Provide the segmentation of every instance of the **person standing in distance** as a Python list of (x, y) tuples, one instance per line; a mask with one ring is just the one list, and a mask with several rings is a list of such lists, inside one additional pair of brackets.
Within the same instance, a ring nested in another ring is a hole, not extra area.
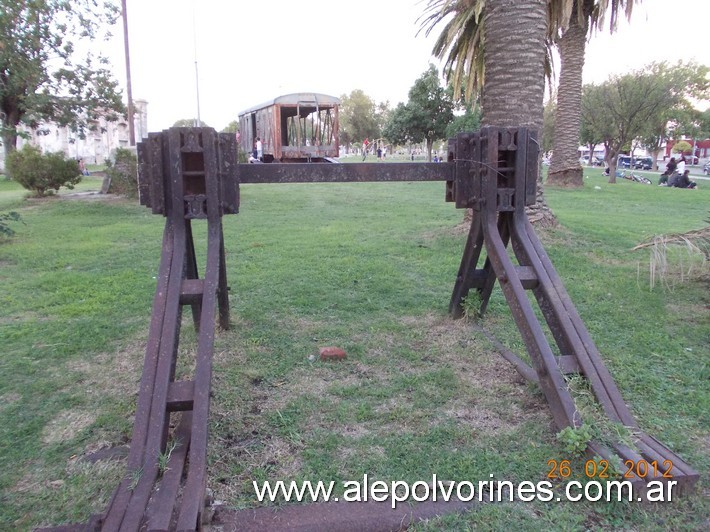
[(256, 141), (257, 159), (262, 162), (263, 162), (263, 146), (260, 137), (257, 137)]

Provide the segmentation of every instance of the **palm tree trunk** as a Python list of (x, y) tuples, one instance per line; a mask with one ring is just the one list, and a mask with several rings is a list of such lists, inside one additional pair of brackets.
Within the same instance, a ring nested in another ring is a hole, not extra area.
[(561, 64), (555, 123), (555, 130), (552, 156), (547, 183), (562, 186), (583, 187), (583, 169), (579, 162), (579, 140), (581, 117), (582, 72), (583, 70), (587, 30), (585, 22), (583, 27), (578, 23), (576, 8), (571, 16), (570, 25), (558, 41)]
[(484, 43), (485, 80), (482, 92), (482, 124), (501, 127), (520, 126), (541, 130), (543, 118), (545, 39), (547, 0), (487, 0), (484, 24), (485, 32)]
[[(544, 42), (547, 26), (547, 0), (487, 0), (484, 23), (485, 39), (484, 59), (485, 67), (485, 80), (482, 91), (482, 125), (505, 127), (520, 126), (542, 130), (543, 112), (545, 46)], [(555, 225), (556, 218), (545, 202), (542, 184), (538, 181), (538, 199), (536, 204), (528, 208), (530, 219), (546, 225)]]

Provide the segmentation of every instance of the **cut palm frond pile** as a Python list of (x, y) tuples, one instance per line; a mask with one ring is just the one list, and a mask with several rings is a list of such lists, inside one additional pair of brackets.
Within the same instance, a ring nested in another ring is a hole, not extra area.
[(661, 235), (654, 236), (651, 240), (635, 246), (632, 251), (650, 248), (649, 269), (651, 290), (658, 281), (667, 288), (672, 288), (675, 281), (684, 282), (692, 277), (707, 278), (710, 274), (710, 225), (703, 228), (679, 234)]

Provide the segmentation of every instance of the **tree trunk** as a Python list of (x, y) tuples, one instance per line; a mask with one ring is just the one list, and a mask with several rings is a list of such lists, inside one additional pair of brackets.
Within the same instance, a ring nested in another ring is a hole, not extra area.
[(614, 184), (616, 183), (616, 172), (618, 156), (620, 150), (617, 148), (606, 146), (607, 159), (609, 166), (609, 183)]
[[(586, 25), (580, 26), (575, 8), (572, 13), (569, 26), (558, 41), (561, 65), (559, 87), (557, 93), (557, 101), (553, 150), (547, 181), (548, 184), (571, 187), (583, 187), (583, 170), (579, 161), (579, 142), (581, 119), (582, 75), (584, 60), (587, 30)], [(590, 164), (593, 155), (590, 151)]]
[(11, 179), (7, 166), (8, 155), (16, 150), (17, 134), (15, 128), (4, 124), (0, 136), (4, 150), (4, 159), (3, 163), (6, 179)]
[[(510, 127), (521, 126), (541, 131), (543, 120), (545, 37), (547, 25), (547, 0), (487, 0), (484, 23), (485, 39), (484, 61), (485, 65), (485, 80), (482, 90), (482, 126)], [(530, 218), (547, 225), (555, 225), (556, 218), (545, 202), (541, 181), (538, 185), (538, 199), (535, 205), (526, 209)], [(541, 175), (541, 158), (539, 175)]]

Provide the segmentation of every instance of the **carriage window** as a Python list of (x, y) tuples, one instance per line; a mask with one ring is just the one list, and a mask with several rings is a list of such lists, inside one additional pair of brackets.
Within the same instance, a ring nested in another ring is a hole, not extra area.
[(309, 105), (301, 105), (291, 107), (282, 106), (281, 111), (282, 146), (319, 146), (330, 145), (334, 143), (334, 113), (331, 107), (322, 108)]

